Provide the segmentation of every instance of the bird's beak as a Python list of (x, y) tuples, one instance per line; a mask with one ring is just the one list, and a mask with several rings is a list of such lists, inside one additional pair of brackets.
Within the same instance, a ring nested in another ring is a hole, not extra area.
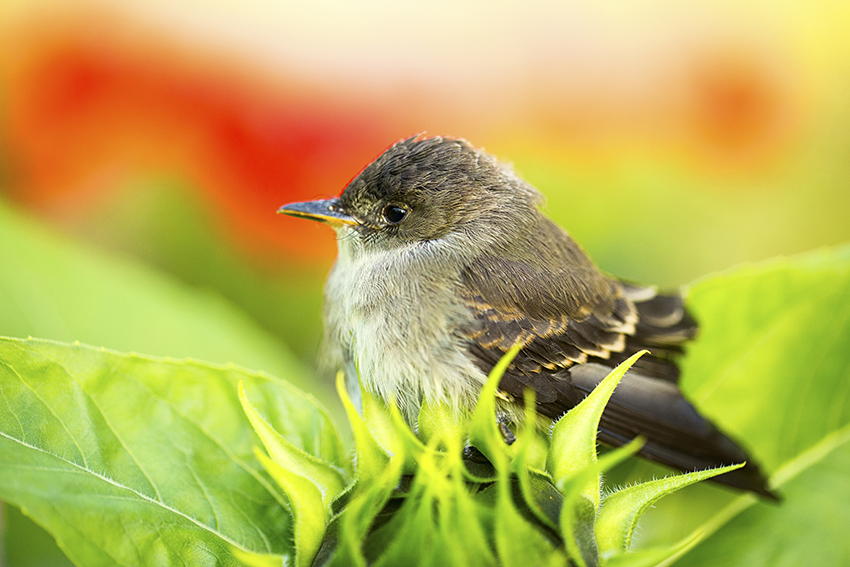
[(343, 212), (339, 207), (338, 199), (329, 199), (327, 200), (321, 200), (291, 203), (280, 207), (277, 212), (291, 216), (315, 220), (326, 223), (335, 228), (346, 225), (354, 225), (359, 223), (349, 215)]

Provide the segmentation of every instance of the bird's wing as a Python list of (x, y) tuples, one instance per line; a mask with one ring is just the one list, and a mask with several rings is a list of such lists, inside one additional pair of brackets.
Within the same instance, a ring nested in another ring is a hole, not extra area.
[[(673, 358), (681, 349), (681, 344), (695, 334), (696, 326), (677, 295), (659, 295), (653, 290), (607, 278), (587, 267), (541, 270), (517, 260), (489, 257), (469, 265), (462, 275), (462, 296), (475, 321), (464, 331), (470, 356), (487, 373), (512, 346), (520, 343), (523, 347), (499, 383), (503, 395), (520, 403), (526, 387), (535, 390), (539, 413), (555, 419), (579, 403), (616, 364), (645, 347), (651, 350), (628, 372), (606, 408), (600, 426), (599, 439), (618, 446), (641, 434), (648, 439), (640, 455), (686, 472), (745, 461), (748, 455), (704, 417), (683, 397), (677, 385), (678, 369)], [(743, 469), (718, 477), (719, 481), (770, 496), (758, 467), (752, 462)], [(552, 278), (570, 278), (567, 285)]]
[[(517, 380), (538, 391), (538, 401), (545, 405), (553, 395), (551, 383), (561, 372), (579, 364), (598, 362), (613, 367), (643, 348), (651, 350), (651, 355), (643, 357), (634, 368), (646, 375), (675, 383), (680, 375), (673, 359), (681, 352), (681, 344), (695, 334), (696, 325), (685, 310), (679, 295), (658, 295), (654, 289), (625, 283), (603, 276), (591, 265), (563, 265), (543, 270), (522, 261), (488, 256), (469, 265), (462, 274), (462, 296), (474, 322), (464, 330), (471, 354), (482, 369), (488, 371), (513, 345), (523, 345), (510, 370)], [(549, 413), (558, 414), (558, 408), (553, 406)], [(565, 412), (571, 405), (559, 409)]]

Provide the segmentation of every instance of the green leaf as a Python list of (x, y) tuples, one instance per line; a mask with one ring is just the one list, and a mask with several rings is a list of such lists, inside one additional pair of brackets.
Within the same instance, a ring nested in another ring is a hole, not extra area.
[(101, 349), (36, 340), (0, 339), (0, 498), (19, 507), (51, 533), (68, 556), (78, 565), (236, 564), (229, 551), (231, 544), (254, 553), (292, 555), (291, 522), (282, 494), (259, 468), (252, 449), (259, 442), (239, 404), (236, 385), (242, 379), (251, 398), (288, 441), (305, 452), (332, 462), (339, 460), (341, 447), (331, 423), (313, 399), (280, 380), (232, 367), (125, 355)]
[(57, 567), (73, 567), (73, 563), (63, 553), (52, 536), (42, 529), (30, 518), (17, 508), (5, 502), (0, 508), (2, 516), (2, 548), (0, 555), (5, 565), (20, 567), (38, 567), (42, 566)]
[(689, 292), (689, 300), (701, 324), (701, 337), (689, 351), (683, 366), (683, 386), (693, 401), (708, 414), (718, 416), (726, 427), (756, 448), (759, 460), (768, 471), (773, 471), (822, 440), (826, 435), (850, 423), (850, 350), (850, 245), (830, 251), (821, 251), (790, 259), (780, 259), (744, 268), (700, 282)]
[(759, 567), (810, 565), (847, 565), (850, 560), (850, 546), (846, 536), (850, 513), (847, 508), (850, 501), (850, 484), (847, 480), (847, 472), (850, 468), (850, 427), (845, 427), (827, 437), (819, 444), (779, 471), (776, 476), (784, 498), (780, 506), (764, 505), (748, 495), (740, 496), (703, 526), (705, 531), (699, 533), (700, 538), (677, 564), (690, 566), (737, 565)]
[[(320, 397), (329, 398), (330, 384), (310, 380), (310, 375), (280, 341), (215, 292), (207, 288), (190, 285), (135, 261), (98, 251), (70, 241), (67, 235), (54, 233), (0, 201), (0, 335), (23, 337), (33, 336), (71, 342), (75, 340), (128, 352), (133, 351), (180, 358), (188, 357), (221, 363), (233, 362), (249, 368), (262, 369), (303, 387), (307, 386)], [(40, 536), (19, 531), (42, 531), (25, 520), (7, 526), (17, 531), (6, 538), (6, 549), (12, 565), (21, 554), (33, 557), (33, 546), (42, 554), (48, 552), (45, 545), (30, 546), (26, 541)], [(210, 269), (209, 259), (195, 250), (193, 258)], [(235, 275), (244, 283), (250, 275)], [(184, 257), (176, 265), (187, 266)], [(169, 236), (161, 235), (163, 246)], [(224, 278), (233, 277), (232, 270)]]
[(249, 553), (236, 547), (231, 547), (231, 552), (235, 559), (244, 567), (282, 567), (282, 559), (280, 556)]

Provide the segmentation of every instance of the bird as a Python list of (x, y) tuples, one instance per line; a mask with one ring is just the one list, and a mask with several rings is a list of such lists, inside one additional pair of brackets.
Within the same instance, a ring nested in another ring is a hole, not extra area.
[(497, 158), (459, 138), (414, 136), (394, 143), (350, 181), (339, 197), (283, 205), (277, 212), (326, 223), (336, 231), (338, 254), (325, 286), (323, 358), (327, 366), (343, 369), (349, 394), (357, 400), (361, 388), (397, 406), (412, 425), (423, 401), (448, 404), (454, 411), (472, 411), (490, 370), (516, 344), (521, 348), (497, 386), (501, 420), (520, 421), (525, 389), (535, 391), (537, 413), (554, 421), (582, 401), (615, 366), (641, 350), (648, 350), (625, 375), (602, 414), (597, 439), (610, 446), (620, 446), (639, 436), (646, 438), (638, 456), (686, 472), (746, 462), (744, 467), (716, 477), (712, 480), (775, 499), (760, 468), (746, 452), (694, 407), (680, 391), (678, 359), (699, 328), (679, 293), (668, 293), (604, 274), (567, 232), (543, 213), (544, 195)]

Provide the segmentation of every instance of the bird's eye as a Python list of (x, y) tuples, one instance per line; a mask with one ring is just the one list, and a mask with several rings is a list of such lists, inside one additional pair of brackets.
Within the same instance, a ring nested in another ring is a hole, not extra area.
[(408, 210), (396, 205), (388, 205), (383, 208), (382, 214), (387, 223), (394, 225), (403, 221), (407, 214)]

